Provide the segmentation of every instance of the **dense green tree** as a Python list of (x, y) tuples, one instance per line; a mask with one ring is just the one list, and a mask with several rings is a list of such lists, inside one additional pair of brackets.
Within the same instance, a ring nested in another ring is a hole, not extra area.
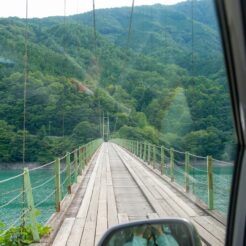
[(218, 158), (219, 157), (223, 154), (224, 150), (225, 149), (221, 148), (222, 140), (221, 135), (222, 137), (222, 132), (214, 127), (210, 127), (209, 129), (196, 131), (191, 132), (185, 136), (185, 141), (187, 149), (202, 156), (211, 155)]
[[(220, 40), (211, 2), (201, 0), (195, 3), (195, 13), (193, 45), (191, 35), (190, 1), (167, 7), (160, 5), (135, 7), (131, 38), (128, 49), (126, 49), (128, 22), (129, 8), (107, 9), (97, 11), (97, 40), (95, 40), (92, 25), (92, 11), (81, 15), (67, 17), (65, 27), (62, 18), (56, 17), (28, 20), (28, 55), (29, 55), (26, 110), (26, 161), (45, 162), (70, 150), (81, 144), (100, 136), (99, 124), (103, 113), (110, 115), (110, 131), (115, 136), (164, 144), (173, 147), (202, 155), (212, 154), (218, 158), (232, 159), (235, 143), (230, 102)], [(0, 161), (22, 161), (23, 116), (24, 62), (23, 58), (25, 45), (25, 20), (17, 18), (0, 18), (0, 45), (1, 49), (0, 62)]]
[(11, 150), (10, 146), (14, 139), (15, 135), (14, 131), (14, 127), (7, 124), (8, 123), (0, 119), (0, 161), (2, 162), (6, 162), (10, 160), (11, 158)]
[(99, 130), (98, 125), (91, 123), (87, 121), (83, 121), (76, 125), (74, 129), (73, 128), (73, 133), (72, 135), (74, 140), (77, 145), (82, 145), (80, 144), (86, 143), (94, 139), (99, 138)]

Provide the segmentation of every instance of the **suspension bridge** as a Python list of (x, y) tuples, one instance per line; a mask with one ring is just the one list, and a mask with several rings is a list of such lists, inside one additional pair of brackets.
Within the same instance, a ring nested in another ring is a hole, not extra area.
[[(26, 168), (19, 173), (6, 179), (0, 180), (0, 221), (4, 222), (4, 226), (0, 226), (0, 239), (18, 227), (30, 225), (31, 233), (36, 245), (53, 245), (57, 246), (68, 245), (96, 245), (103, 233), (111, 226), (130, 221), (168, 217), (180, 217), (189, 219), (196, 227), (202, 239), (203, 245), (224, 245), (226, 222), (226, 212), (230, 191), (230, 175), (225, 177), (216, 172), (216, 168), (221, 167), (221, 169), (231, 167), (232, 163), (217, 160), (210, 156), (198, 156), (191, 153), (135, 140), (113, 139), (108, 142), (99, 139), (84, 145), (49, 163), (36, 167)], [(26, 6), (25, 47), (24, 66), (23, 123), (23, 163), (25, 163), (26, 135), (26, 100), (28, 76), (28, 0)], [(43, 237), (38, 229), (38, 223), (50, 226), (52, 230), (48, 236)], [(132, 4), (127, 39), (127, 48), (129, 47), (134, 7), (134, 0)], [(93, 1), (93, 23), (95, 52), (97, 44), (95, 8), (95, 1)], [(192, 70), (191, 74), (193, 75), (194, 58), (193, 1), (192, 2)], [(104, 131), (104, 118), (107, 120), (106, 139), (109, 140), (109, 116), (103, 116), (102, 122)], [(66, 20), (66, 0), (64, 0), (64, 25)], [(64, 131), (64, 114), (62, 122)], [(65, 55), (65, 44), (63, 48)], [(40, 216), (36, 211), (40, 211)]]
[[(23, 172), (15, 176), (0, 181), (0, 185), (5, 187), (10, 183), (14, 183), (16, 188), (17, 184), (23, 180), (23, 187), (19, 189), (14, 189), (2, 194), (0, 206), (1, 211), (11, 211), (14, 215), (8, 217), (8, 226), (1, 233), (1, 237), (14, 227), (23, 223), (30, 223), (33, 237), (38, 245), (95, 245), (106, 230), (111, 226), (130, 221), (172, 216), (186, 218), (194, 223), (205, 245), (224, 245), (226, 219), (215, 201), (222, 196), (226, 196), (225, 183), (230, 184), (229, 180), (218, 181), (224, 178), (213, 172), (213, 165), (220, 165), (224, 167), (231, 164), (214, 159), (210, 156), (206, 157), (198, 156), (189, 153), (154, 145), (147, 142), (142, 142), (131, 140), (116, 139), (109, 142), (96, 140), (82, 146), (70, 153), (47, 164), (33, 168), (25, 168)], [(44, 223), (52, 228), (50, 235), (41, 239), (37, 227), (38, 222)], [(47, 217), (40, 221), (36, 213), (37, 208)], [(37, 184), (35, 178), (41, 171), (46, 173)], [(193, 176), (192, 169), (199, 171), (202, 175)], [(199, 193), (206, 193), (206, 200), (199, 198)], [(198, 160), (199, 158), (206, 163), (206, 169)], [(224, 186), (217, 186), (223, 181)], [(193, 161), (198, 161), (199, 166)]]

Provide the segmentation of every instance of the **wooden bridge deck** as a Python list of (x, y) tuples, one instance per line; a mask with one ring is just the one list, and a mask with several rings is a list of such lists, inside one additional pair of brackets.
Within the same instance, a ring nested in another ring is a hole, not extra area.
[(61, 223), (61, 226), (51, 245), (58, 246), (74, 246), (78, 245), (87, 246), (91, 246), (96, 245), (103, 233), (110, 227), (119, 223), (141, 219), (172, 216), (187, 218), (193, 222), (198, 230), (203, 240), (204, 245), (224, 245), (225, 229), (225, 225), (195, 204), (166, 181), (127, 152), (115, 144), (109, 143), (104, 143), (93, 158), (89, 167), (74, 195), (71, 203)]

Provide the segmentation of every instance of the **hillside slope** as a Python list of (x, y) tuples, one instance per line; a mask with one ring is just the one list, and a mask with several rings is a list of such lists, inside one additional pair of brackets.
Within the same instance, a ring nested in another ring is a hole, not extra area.
[[(194, 25), (195, 34), (194, 39), (194, 67), (191, 66), (191, 20), (188, 14), (189, 3), (167, 7), (159, 5), (136, 7), (134, 14), (130, 47), (126, 49), (127, 31), (129, 20), (129, 8), (120, 8), (97, 11), (97, 40), (95, 41), (92, 27), (91, 13), (75, 16), (67, 17), (65, 26), (61, 17), (54, 17), (29, 20), (28, 35), (29, 73), (27, 100), (28, 161), (45, 161), (62, 152), (89, 140), (100, 136), (101, 129), (99, 125), (102, 112), (108, 112), (110, 116), (110, 130), (116, 136), (144, 140), (188, 150), (201, 155), (213, 154), (217, 158), (231, 159), (233, 145), (233, 136), (232, 119), (230, 109), (220, 43), (215, 24), (211, 23), (206, 19), (196, 18)], [(24, 20), (16, 18), (0, 19), (0, 110), (1, 148), (0, 161), (21, 161), (21, 144), (23, 117), (23, 64), (25, 25)], [(82, 87), (87, 88), (91, 93), (83, 93)], [(205, 0), (198, 4), (208, 4)]]
[[(192, 20), (192, 2), (190, 1), (170, 6), (166, 6), (158, 4), (151, 6), (145, 6), (135, 7), (132, 25), (132, 30), (130, 42), (130, 46), (133, 50), (143, 54), (147, 54), (159, 59), (160, 62), (169, 64), (170, 63), (179, 65), (191, 71), (191, 54), (193, 49), (194, 55), (194, 71), (196, 75), (203, 75), (208, 76), (221, 69), (222, 57), (221, 42), (218, 34), (217, 21), (215, 17), (215, 13), (212, 0), (203, 0), (193, 2), (193, 11), (194, 15)], [(115, 44), (123, 47), (127, 47), (127, 40), (130, 12), (130, 8), (117, 8), (112, 11), (111, 9), (100, 10), (96, 10), (97, 29), (99, 33), (106, 37)], [(92, 27), (92, 12), (71, 17), (70, 19), (82, 25), (87, 25)], [(194, 32), (192, 38), (192, 27)]]

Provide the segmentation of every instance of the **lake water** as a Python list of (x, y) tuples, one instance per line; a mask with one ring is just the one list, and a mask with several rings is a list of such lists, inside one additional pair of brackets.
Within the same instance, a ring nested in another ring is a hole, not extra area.
[[(230, 167), (213, 167), (213, 177), (214, 199), (214, 208), (224, 214), (227, 214), (229, 202), (230, 195), (231, 185), (232, 174), (233, 168), (229, 166)], [(201, 167), (190, 168), (190, 192), (192, 193), (206, 204), (208, 204), (208, 187), (207, 182), (208, 184), (207, 173), (207, 168), (200, 166)], [(185, 182), (184, 169), (181, 167), (176, 167), (175, 172), (176, 182), (185, 188)]]
[[(55, 211), (55, 200), (54, 189), (55, 185), (54, 176), (54, 169), (48, 170), (38, 170), (34, 172), (30, 172), (31, 181), (33, 189), (34, 202), (40, 212), (37, 220), (41, 223), (45, 223)], [(23, 176), (0, 185), (0, 221), (4, 222), (7, 225), (11, 225), (20, 217), (23, 206), (26, 206), (26, 198), (22, 196), (22, 195), (8, 205), (4, 206), (7, 202), (20, 194), (23, 188)], [(214, 177), (214, 203), (215, 209), (225, 214), (227, 213), (228, 206), (232, 173), (232, 167), (213, 167)], [(206, 167), (199, 166), (197, 167), (191, 168), (190, 175), (190, 191), (207, 204), (208, 197), (207, 194), (207, 178)], [(175, 166), (175, 181), (184, 187), (185, 183), (184, 172), (184, 168), (179, 166)], [(2, 180), (16, 175), (22, 172), (19, 170), (0, 170), (0, 180)], [(61, 189), (62, 197), (66, 196), (66, 190), (65, 169), (63, 168), (61, 176)], [(166, 174), (170, 175), (169, 168), (166, 169)], [(21, 220), (20, 218), (19, 223), (20, 225)]]
[[(38, 222), (43, 223), (47, 222), (49, 218), (55, 211), (55, 200), (54, 187), (55, 189), (54, 171), (53, 169), (45, 170), (41, 169), (34, 172), (30, 172), (31, 183), (33, 188), (33, 195), (35, 206), (38, 210)], [(6, 225), (10, 225), (14, 223), (20, 216), (22, 211), (23, 206), (26, 207), (26, 197), (22, 195), (18, 196), (23, 190), (23, 176), (22, 176), (3, 184), (0, 184), (0, 221)], [(0, 180), (6, 179), (12, 177), (21, 173), (21, 170), (0, 170)], [(62, 199), (67, 193), (66, 188), (66, 182), (65, 178), (66, 174), (64, 167), (61, 176), (61, 195)], [(5, 205), (17, 196), (17, 199), (6, 206)], [(19, 223), (20, 224), (21, 220), (20, 218)]]

